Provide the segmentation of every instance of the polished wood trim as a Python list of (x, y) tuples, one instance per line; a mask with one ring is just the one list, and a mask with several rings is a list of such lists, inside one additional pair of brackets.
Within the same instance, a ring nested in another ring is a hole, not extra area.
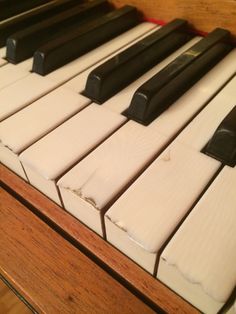
[(25, 304), (14, 294), (4, 282), (0, 279), (0, 313), (9, 314), (32, 314), (32, 313), (29, 308), (27, 308)]
[(12, 196), (4, 190), (0, 188), (0, 197), (1, 201), (0, 210), (0, 273), (11, 283), (13, 283), (22, 294), (33, 306), (38, 313), (102, 313), (143, 313), (150, 314), (155, 312), (128, 290), (106, 272), (52, 229)]
[(31, 186), (9, 170), (5, 166), (0, 166), (1, 177), (5, 185), (6, 185), (16, 192), (19, 196), (26, 200), (41, 214), (56, 225), (88, 251), (91, 253), (107, 267), (122, 278), (132, 287), (145, 298), (168, 313), (173, 314), (182, 313), (180, 314), (194, 313), (198, 313), (200, 312), (182, 299), (156, 279), (154, 278), (124, 255), (85, 226)]
[(217, 27), (225, 28), (231, 31), (236, 39), (236, 0), (193, 0), (189, 1), (183, 0), (133, 0), (126, 1), (122, 0), (113, 0), (112, 2), (118, 7), (128, 3), (137, 7), (146, 17), (153, 18), (167, 22), (175, 18), (183, 18), (189, 21), (192, 27), (202, 31), (209, 32)]

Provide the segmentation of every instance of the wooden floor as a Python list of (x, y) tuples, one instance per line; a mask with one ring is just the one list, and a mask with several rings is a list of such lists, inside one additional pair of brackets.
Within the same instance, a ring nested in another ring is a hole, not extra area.
[(0, 314), (28, 314), (33, 313), (24, 305), (26, 304), (22, 303), (16, 295), (0, 280)]

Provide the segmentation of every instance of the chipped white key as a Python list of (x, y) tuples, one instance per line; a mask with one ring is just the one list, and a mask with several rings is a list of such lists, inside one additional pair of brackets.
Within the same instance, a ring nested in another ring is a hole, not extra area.
[(74, 114), (83, 108), (89, 103), (88, 99), (65, 88), (60, 87), (9, 118), (0, 123), (0, 137), (1, 143), (0, 154), (0, 158), (3, 163), (19, 175), (26, 179), (25, 175), (18, 157), (19, 153), (43, 136), (52, 130)]
[(161, 255), (157, 277), (173, 290), (205, 313), (214, 314), (218, 312), (222, 306), (226, 303), (232, 292), (236, 283), (236, 195), (235, 191), (236, 183), (236, 168), (225, 167), (208, 189), (166, 247)]
[(35, 186), (44, 193), (56, 202), (60, 204), (55, 181), (62, 173), (77, 161), (82, 158), (92, 149), (107, 137), (121, 125), (125, 121), (125, 117), (104, 109), (103, 107), (95, 104), (91, 104), (86, 108), (53, 131), (23, 152), (20, 157), (28, 177), (31, 184)]
[(146, 162), (152, 158), (156, 152), (156, 147), (161, 147), (162, 143), (166, 142), (166, 138), (158, 134), (154, 135), (151, 130), (140, 125), (134, 122), (129, 122), (110, 137), (105, 143), (100, 146), (80, 163), (59, 180), (58, 184), (62, 197), (65, 208), (67, 210), (99, 234), (102, 235), (101, 214), (104, 208), (132, 179), (140, 170), (140, 168), (144, 167)]
[[(201, 109), (204, 105), (233, 74), (236, 70), (236, 50), (234, 50), (202, 79), (196, 84), (182, 97), (152, 123), (147, 127), (132, 121), (130, 121), (122, 127), (58, 181), (65, 208), (71, 213), (94, 230), (102, 230), (97, 227), (102, 223), (101, 214), (104, 210), (125, 188), (152, 160), (167, 143), (199, 109)], [(73, 198), (73, 202), (69, 199)]]
[(160, 155), (160, 156), (131, 186), (106, 213), (105, 220), (107, 239), (110, 242), (152, 274), (154, 271), (157, 255), (165, 242), (181, 220), (187, 213), (194, 202), (208, 183), (219, 167), (220, 163), (200, 153), (179, 144), (173, 144)]
[(0, 104), (1, 102), (0, 111), (0, 121), (6, 118), (39, 98), (46, 94), (52, 90), (57, 87), (58, 84), (50, 80), (33, 73), (20, 80), (19, 80), (0, 91)]
[[(92, 140), (87, 142), (86, 150), (82, 145), (77, 145), (76, 150), (68, 149), (67, 158), (62, 157), (59, 153), (57, 169), (50, 175), (47, 173), (51, 171), (46, 165), (46, 169), (42, 168), (39, 162), (33, 157), (25, 157), (30, 155), (29, 151), (35, 149), (35, 145), (30, 148), (26, 152), (22, 154), (22, 158), (27, 174), (33, 170), (38, 172), (38, 178), (40, 174), (47, 179), (47, 182), (50, 187), (50, 192), (43, 180), (39, 185), (37, 180), (33, 180), (32, 175), (28, 175), (31, 183), (51, 198), (60, 204), (59, 197), (57, 196), (57, 189), (55, 186), (55, 181), (61, 174), (78, 160), (82, 158), (88, 151), (92, 149), (105, 138), (107, 137), (123, 123), (127, 120), (124, 116), (119, 113), (107, 110), (106, 104), (99, 106), (95, 104), (92, 104), (79, 115), (79, 123), (72, 124), (73, 126), (68, 128), (71, 130), (67, 132), (66, 139), (67, 142), (73, 145), (74, 134), (82, 134), (82, 135), (91, 133), (93, 136)], [(41, 147), (42, 155), (47, 156), (48, 160), (53, 159), (52, 157), (59, 147), (61, 150), (61, 145), (57, 148), (55, 147), (60, 141), (59, 137), (63, 136), (59, 131), (52, 141), (53, 136), (49, 135), (42, 139), (42, 143), (50, 141), (52, 149), (49, 151), (43, 143)], [(96, 113), (98, 115), (97, 119), (99, 120), (98, 125), (105, 123), (107, 117), (111, 116), (109, 123), (101, 128), (102, 133), (97, 131), (96, 128), (91, 132), (91, 125), (93, 125), (90, 119), (95, 120)], [(186, 47), (186, 45), (177, 51), (179, 55)], [(191, 43), (200, 39), (198, 38), (188, 43), (188, 47), (193, 44)], [(87, 112), (91, 112), (91, 118), (89, 118)], [(177, 53), (172, 55), (172, 59), (176, 56)], [(47, 153), (43, 153), (44, 149), (46, 149)], [(45, 164), (46, 160), (41, 163)], [(169, 62), (172, 61), (168, 57)], [(162, 67), (165, 65), (162, 62)], [(56, 166), (55, 162), (52, 163)], [(67, 123), (72, 123), (68, 121)]]
[[(122, 196), (108, 211), (106, 215), (106, 230), (108, 240), (146, 269), (152, 273), (155, 265), (155, 259), (159, 254), (165, 242), (191, 208), (197, 198), (216, 173), (220, 165), (219, 162), (205, 155), (193, 147), (189, 143), (181, 142), (182, 134), (191, 132), (192, 124), (199, 119), (198, 115), (176, 139), (153, 163)], [(221, 106), (225, 106), (225, 101), (232, 103), (234, 100), (234, 94), (230, 93), (227, 85), (216, 97), (221, 99)], [(201, 132), (196, 132), (195, 136), (192, 140), (198, 142), (202, 136)], [(210, 130), (205, 130), (205, 135), (208, 139)], [(220, 110), (223, 120), (225, 112)], [(202, 112), (207, 111), (208, 105)], [(123, 226), (119, 229), (120, 224)]]

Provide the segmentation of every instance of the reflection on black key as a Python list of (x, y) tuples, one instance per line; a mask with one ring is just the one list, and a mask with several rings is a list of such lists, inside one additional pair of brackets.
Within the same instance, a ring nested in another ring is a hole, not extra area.
[(83, 0), (60, 0), (56, 2), (49, 2), (49, 3), (34, 9), (16, 17), (6, 21), (0, 24), (0, 47), (6, 46), (6, 39), (11, 35), (18, 31), (28, 27), (34, 24), (42, 21), (55, 15), (83, 2)]
[(152, 67), (165, 58), (171, 53), (189, 40), (192, 37), (186, 33), (187, 22), (185, 20), (177, 19), (166, 25), (152, 34), (148, 36), (124, 51), (115, 56), (95, 69), (89, 74), (84, 93), (84, 95), (98, 103), (102, 103), (150, 69)]
[(7, 50), (6, 57), (9, 62), (16, 63), (20, 62), (32, 56), (34, 52), (37, 48), (51, 40), (55, 39), (59, 33), (63, 33), (67, 29), (71, 29), (71, 27), (79, 28), (81, 24), (97, 16), (100, 16), (110, 10), (110, 5), (104, 0), (98, 0), (79, 5), (68, 10), (63, 13), (60, 13), (40, 23), (34, 24), (34, 25), (16, 33), (7, 39)]
[(139, 19), (138, 18), (137, 10), (133, 7), (129, 6), (125, 6), (91, 22), (85, 24), (80, 28), (69, 33), (65, 33), (62, 37), (42, 47), (34, 54), (33, 71), (41, 75), (45, 75), (63, 65), (67, 63), (116, 36), (127, 30), (137, 24)]
[(220, 161), (224, 164), (234, 167), (236, 166), (236, 105), (231, 111), (225, 118), (221, 123), (208, 143), (206, 147), (203, 151), (206, 154)]
[(229, 39), (230, 34), (228, 31), (221, 29), (217, 29), (206, 37), (189, 49), (140, 87), (135, 93), (129, 107), (124, 114), (128, 117), (145, 125), (149, 124), (152, 121), (165, 110), (185, 92), (205, 74), (233, 48), (228, 44), (224, 43)]
[(21, 13), (25, 11), (29, 10), (33, 8), (44, 4), (50, 1), (48, 0), (5, 0), (0, 2), (0, 20), (3, 20), (9, 18), (13, 16)]

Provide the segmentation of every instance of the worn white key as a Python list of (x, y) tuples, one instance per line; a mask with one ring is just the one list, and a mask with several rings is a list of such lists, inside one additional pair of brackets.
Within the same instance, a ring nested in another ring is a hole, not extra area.
[[(58, 182), (64, 202), (65, 208), (74, 215), (81, 220), (85, 218), (84, 223), (89, 224), (90, 228), (98, 230), (99, 222), (101, 225), (101, 216), (99, 211), (103, 212), (110, 202), (116, 198), (121, 192), (151, 161), (167, 143), (184, 125), (216, 92), (233, 74), (236, 70), (236, 50), (230, 54), (195, 85), (182, 97), (152, 123), (147, 127), (132, 121), (130, 121), (121, 128), (64, 176)], [(73, 191), (76, 191), (77, 201)], [(69, 201), (71, 196), (74, 202)], [(90, 216), (87, 212), (91, 212)]]
[[(22, 167), (18, 157), (19, 153), (46, 134), (83, 108), (90, 102), (88, 99), (65, 88), (60, 87), (34, 103), (5, 120), (0, 125), (0, 133), (1, 147), (0, 151), (1, 157), (1, 161), (9, 168), (22, 175)], [(25, 174), (22, 178), (26, 179)]]
[(30, 181), (34, 185), (55, 201), (60, 203), (57, 192), (55, 182), (56, 178), (62, 174), (67, 169), (86, 154), (108, 136), (124, 122), (125, 118), (121, 115), (116, 114), (105, 109), (101, 106), (94, 104), (92, 104), (86, 108), (53, 131), (23, 152), (20, 157)]
[(107, 212), (105, 218), (107, 238), (108, 240), (149, 272), (153, 273), (158, 252), (181, 220), (189, 210), (194, 202), (200, 194), (219, 167), (220, 163), (199, 152), (194, 151), (180, 144), (173, 144), (160, 155), (160, 156), (134, 183)]
[[(57, 167), (55, 162), (52, 163), (58, 168), (49, 176), (47, 172), (51, 170), (45, 165), (46, 169), (41, 168), (41, 164), (36, 160), (30, 160), (33, 159), (29, 152), (31, 149), (34, 150), (36, 144), (27, 150), (28, 152), (22, 154), (23, 161), (26, 165), (25, 167), (27, 174), (33, 169), (49, 180), (48, 181), (49, 185), (54, 187), (48, 193), (45, 182), (41, 184), (33, 183), (32, 174), (30, 181), (33, 185), (37, 184), (37, 188), (41, 190), (51, 198), (59, 202), (59, 198), (54, 195), (57, 191), (54, 186), (56, 178), (62, 174), (69, 167), (84, 156), (87, 152), (95, 147), (101, 141), (112, 133), (127, 120), (124, 116), (107, 109), (105, 105), (101, 106), (95, 104), (91, 105), (80, 114), (78, 118), (79, 123), (74, 123), (67, 121), (68, 125), (71, 123), (70, 131), (66, 134), (66, 141), (69, 142), (74, 138), (74, 134), (82, 134), (82, 138), (86, 134), (92, 133), (92, 140), (87, 142), (86, 150), (78, 144), (75, 151), (69, 149), (68, 152), (67, 159), (59, 158), (57, 165)], [(58, 133), (53, 139), (50, 134), (41, 141), (46, 143), (48, 140), (47, 138), (51, 138), (49, 141), (52, 149), (48, 150), (44, 155), (43, 151), (45, 147), (43, 143), (41, 149), (42, 155), (47, 156), (48, 160), (55, 160), (53, 156), (57, 149), (61, 150), (61, 146), (55, 147), (60, 140), (59, 137), (62, 135)], [(98, 120), (99, 120), (98, 125), (105, 123), (107, 117), (112, 116), (111, 121), (101, 128), (102, 133), (97, 131), (95, 127), (91, 133), (91, 119), (95, 119), (96, 115)], [(186, 45), (180, 50), (178, 50), (178, 55), (185, 49)], [(91, 118), (89, 118), (87, 112), (91, 112)], [(50, 166), (51, 169), (55, 168)], [(173, 54), (171, 58), (174, 58)]]
[(236, 183), (236, 168), (225, 167), (208, 189), (190, 214), (166, 247), (161, 255), (158, 273), (158, 278), (188, 301), (205, 313), (214, 314), (218, 312), (222, 306), (226, 303), (232, 292), (236, 283), (236, 195), (235, 191)]
[(23, 79), (16, 82), (7, 87), (0, 91), (0, 104), (1, 102), (0, 111), (0, 121), (6, 118), (12, 114), (26, 106), (49, 92), (55, 88), (56, 88), (58, 84), (50, 80), (33, 73)]
[[(126, 48), (126, 45), (132, 43), (145, 34), (154, 28), (156, 30), (157, 27), (153, 24), (149, 23), (143, 23), (106, 44), (106, 49), (102, 46), (91, 52), (55, 71), (44, 77), (34, 73), (27, 76), (10, 85), (6, 88), (0, 91), (0, 103), (4, 105), (0, 109), (0, 120), (5, 119), (6, 118), (20, 109), (31, 103), (38, 98), (44, 95), (60, 85), (71, 77), (87, 68), (106, 56), (110, 55), (112, 52), (116, 51), (121, 47)], [(65, 86), (80, 93), (84, 88), (86, 82), (87, 76), (82, 73), (76, 76), (74, 81), (70, 85), (70, 80)], [(32, 60), (29, 59), (17, 65), (17, 69), (31, 67)], [(45, 89), (43, 91), (41, 87), (43, 83), (37, 84), (42, 81), (44, 83)], [(78, 81), (80, 83), (75, 87)], [(10, 64), (10, 69), (13, 67)], [(14, 67), (11, 72), (14, 72)]]
[[(106, 215), (106, 230), (108, 240), (149, 271), (153, 272), (155, 264), (155, 259), (165, 242), (178, 225), (182, 219), (187, 213), (207, 184), (213, 177), (220, 165), (219, 162), (205, 155), (198, 150), (180, 141), (182, 132), (176, 139), (153, 163), (122, 196), (111, 208)], [(229, 88), (225, 87), (216, 97), (222, 97), (221, 107), (225, 105), (225, 100), (232, 102), (234, 99), (234, 94), (229, 94)], [(198, 141), (201, 136), (201, 132), (195, 134), (194, 140)], [(184, 132), (191, 131), (191, 122)], [(199, 119), (198, 115), (193, 121)], [(208, 106), (202, 111), (207, 111)], [(206, 131), (205, 137), (209, 137)]]

